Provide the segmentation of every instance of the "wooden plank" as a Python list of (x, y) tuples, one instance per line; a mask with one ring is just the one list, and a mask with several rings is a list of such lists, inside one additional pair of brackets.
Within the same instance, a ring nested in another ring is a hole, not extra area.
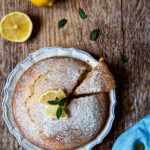
[[(0, 37), (0, 88), (3, 89), (8, 75), (18, 62), (23, 60), (31, 53), (42, 47), (51, 46), (74, 47), (88, 52), (98, 59), (101, 55), (106, 59), (117, 80), (118, 87), (117, 90), (117, 97), (118, 101), (116, 109), (116, 118), (112, 129), (108, 136), (104, 139), (103, 143), (93, 149), (103, 149), (107, 150), (111, 149), (112, 145), (118, 136), (129, 127), (141, 118), (150, 112), (148, 103), (150, 96), (148, 92), (150, 85), (150, 78), (148, 74), (150, 63), (150, 59), (149, 43), (150, 37), (149, 33), (150, 7), (150, 3), (146, 0), (141, 1), (139, 0), (122, 0), (117, 1), (113, 0), (103, 0), (99, 1), (89, 0), (84, 1), (76, 0), (57, 0), (55, 4), (52, 8), (44, 7), (46, 8), (39, 8), (30, 3), (26, 0), (1, 0), (0, 5), (0, 18), (4, 15), (12, 11), (21, 11), (27, 13), (31, 18), (34, 24), (34, 28), (32, 36), (27, 42), (19, 44), (7, 42)], [(0, 105), (1, 118), (0, 119), (0, 150), (19, 150), (23, 149), (18, 143), (14, 136), (10, 134), (2, 118), (2, 109)], [(100, 37), (94, 42), (89, 40), (90, 32), (96, 28), (100, 28)], [(57, 23), (61, 18), (66, 18), (68, 21), (64, 28), (60, 29), (57, 28)], [(84, 9), (88, 17), (83, 20), (79, 17), (78, 12), (79, 7)], [(129, 58), (129, 62), (126, 64), (121, 63), (120, 53), (124, 53)], [(3, 91), (0, 94), (1, 102), (4, 95)]]
[[(122, 16), (123, 42), (123, 52), (129, 59), (128, 63), (124, 65), (122, 72), (118, 78), (119, 81), (118, 94), (117, 96), (118, 102), (116, 110), (116, 119), (112, 129), (110, 133), (98, 149), (110, 149), (115, 139), (124, 131), (130, 127), (139, 120), (143, 117), (150, 113), (150, 109), (148, 109), (150, 106), (149, 102), (150, 98), (150, 95), (149, 91), (150, 87), (150, 77), (149, 73), (150, 69), (150, 28), (149, 23), (150, 25), (150, 2), (146, 0), (122, 0)], [(110, 146), (109, 141), (111, 144)], [(114, 134), (114, 139), (113, 137)]]
[(131, 75), (129, 76), (128, 74), (127, 84), (126, 82), (127, 89), (125, 95), (125, 96), (129, 95), (127, 96), (129, 97), (124, 100), (124, 105), (127, 105), (127, 102), (132, 104), (130, 105), (135, 107), (132, 108), (128, 107), (128, 110), (132, 110), (130, 114), (126, 114), (126, 122), (129, 122), (126, 124), (126, 128), (130, 127), (133, 124), (138, 120), (145, 116), (145, 115), (150, 113), (150, 110), (145, 108), (149, 107), (148, 101), (149, 97), (150, 77), (149, 73), (150, 69), (150, 25), (149, 27), (150, 21), (150, 2), (146, 0), (141, 1), (139, 0), (133, 0), (129, 1), (129, 0), (126, 1), (124, 0), (122, 4), (123, 5), (122, 9), (123, 13), (123, 20), (124, 42), (124, 52), (129, 59), (129, 63), (125, 66), (126, 72)]
[[(82, 1), (78, 0), (74, 1), (73, 0), (67, 1), (56, 1), (54, 7), (50, 8), (39, 8), (33, 5), (25, 0), (17, 0), (13, 1), (9, 0), (1, 0), (0, 15), (1, 17), (6, 14), (12, 11), (21, 11), (27, 13), (31, 18), (34, 24), (34, 28), (33, 33), (31, 39), (24, 43), (19, 44), (7, 42), (1, 38), (1, 59), (2, 57), (1, 66), (2, 67), (1, 74), (1, 88), (3, 88), (8, 75), (17, 63), (25, 59), (30, 53), (35, 51), (40, 48), (48, 46), (76, 47), (77, 48), (89, 52), (98, 59), (102, 55), (108, 62), (111, 67), (112, 65), (112, 70), (118, 67), (118, 63), (122, 65), (120, 62), (120, 53), (122, 50), (122, 43), (121, 18), (121, 1), (111, 1), (107, 0), (97, 1), (92, 0)], [(1, 134), (0, 139), (0, 149), (5, 150), (17, 149), (22, 149), (13, 135), (10, 134), (3, 120), (1, 120), (0, 130)], [(89, 36), (91, 31), (96, 28), (100, 28), (100, 35), (98, 39), (94, 42), (89, 40)], [(58, 30), (57, 25), (58, 21), (63, 18), (67, 18), (68, 22), (64, 28)], [(82, 20), (78, 14), (78, 9), (79, 7), (83, 8), (88, 16), (87, 19)], [(2, 97), (4, 96), (2, 91), (1, 96)]]

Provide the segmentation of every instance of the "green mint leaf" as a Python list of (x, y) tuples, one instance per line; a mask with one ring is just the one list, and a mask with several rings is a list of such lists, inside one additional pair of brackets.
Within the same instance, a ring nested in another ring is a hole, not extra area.
[(64, 98), (59, 102), (59, 106), (64, 106), (67, 101), (67, 98)]
[(58, 97), (57, 98), (56, 96), (55, 101), (58, 102)]
[(56, 101), (49, 101), (46, 103), (53, 105), (57, 105), (59, 103)]
[(81, 18), (83, 19), (87, 17), (83, 9), (79, 8), (78, 11)]
[(120, 54), (121, 56), (122, 61), (125, 63), (129, 62), (128, 61), (128, 59), (124, 54)]
[(99, 31), (101, 30), (97, 29), (94, 29), (90, 34), (90, 40), (95, 41), (99, 35)]
[(138, 150), (145, 150), (145, 146), (142, 144), (138, 142), (135, 142), (134, 145)]
[(62, 111), (63, 111), (61, 107), (60, 106), (57, 110), (56, 115), (58, 119), (59, 119), (62, 113)]
[(67, 20), (65, 18), (61, 20), (58, 22), (58, 28), (60, 28), (64, 26), (67, 22)]

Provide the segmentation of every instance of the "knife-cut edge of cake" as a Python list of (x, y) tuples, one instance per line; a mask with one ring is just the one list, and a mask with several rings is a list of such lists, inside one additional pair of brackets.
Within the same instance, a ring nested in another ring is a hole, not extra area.
[(88, 73), (86, 78), (83, 81), (76, 89), (74, 92), (74, 95), (82, 95), (87, 94), (107, 92), (114, 88), (116, 88), (116, 86), (114, 78), (109, 69), (108, 66), (104, 63), (104, 59), (102, 58), (101, 57), (97, 65), (93, 68), (91, 72)]

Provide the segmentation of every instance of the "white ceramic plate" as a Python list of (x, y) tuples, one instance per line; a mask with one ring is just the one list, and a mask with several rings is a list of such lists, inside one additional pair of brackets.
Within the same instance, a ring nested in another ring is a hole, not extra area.
[[(39, 50), (29, 55), (27, 59), (17, 65), (13, 71), (12, 71), (8, 77), (4, 90), (5, 96), (2, 104), (3, 108), (3, 115), (10, 132), (16, 137), (20, 145), (24, 147), (27, 150), (41, 150), (41, 149), (34, 145), (24, 137), (23, 136), (16, 124), (14, 119), (12, 105), (12, 99), (15, 88), (19, 79), (26, 70), (32, 66), (32, 65), (41, 60), (49, 57), (60, 56), (66, 56), (75, 58), (83, 61), (87, 63), (91, 66), (94, 67), (97, 63), (98, 61), (96, 60), (90, 55), (86, 52), (72, 48), (64, 49), (66, 48), (56, 47), (48, 47)], [(104, 138), (109, 132), (112, 126), (113, 121), (115, 117), (114, 113), (115, 103), (116, 105), (115, 89), (114, 89), (109, 92), (110, 101), (110, 105), (109, 116), (105, 125), (103, 129), (95, 139), (89, 143), (77, 149), (78, 150), (90, 150), (96, 145), (100, 143), (101, 143)]]

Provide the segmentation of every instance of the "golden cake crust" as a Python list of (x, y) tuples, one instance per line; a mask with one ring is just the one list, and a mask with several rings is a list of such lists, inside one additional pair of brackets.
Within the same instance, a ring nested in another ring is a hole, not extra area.
[(89, 96), (82, 97), (73, 99), (71, 101), (67, 106), (69, 114), (69, 119), (65, 120), (56, 120), (45, 114), (44, 111), (48, 106), (38, 102), (38, 97), (44, 92), (51, 89), (62, 89), (69, 95), (77, 84), (77, 82), (85, 71), (86, 69), (86, 64), (78, 60), (66, 57), (55, 57), (40, 61), (27, 70), (22, 76), (18, 82), (14, 93), (13, 100), (13, 107), (14, 117), (17, 124), (23, 135), (28, 139), (34, 144), (44, 149), (49, 150), (68, 150), (74, 149), (83, 145), (87, 143), (93, 139), (101, 130), (106, 119), (107, 111), (107, 105), (108, 101), (105, 94), (96, 94)]

